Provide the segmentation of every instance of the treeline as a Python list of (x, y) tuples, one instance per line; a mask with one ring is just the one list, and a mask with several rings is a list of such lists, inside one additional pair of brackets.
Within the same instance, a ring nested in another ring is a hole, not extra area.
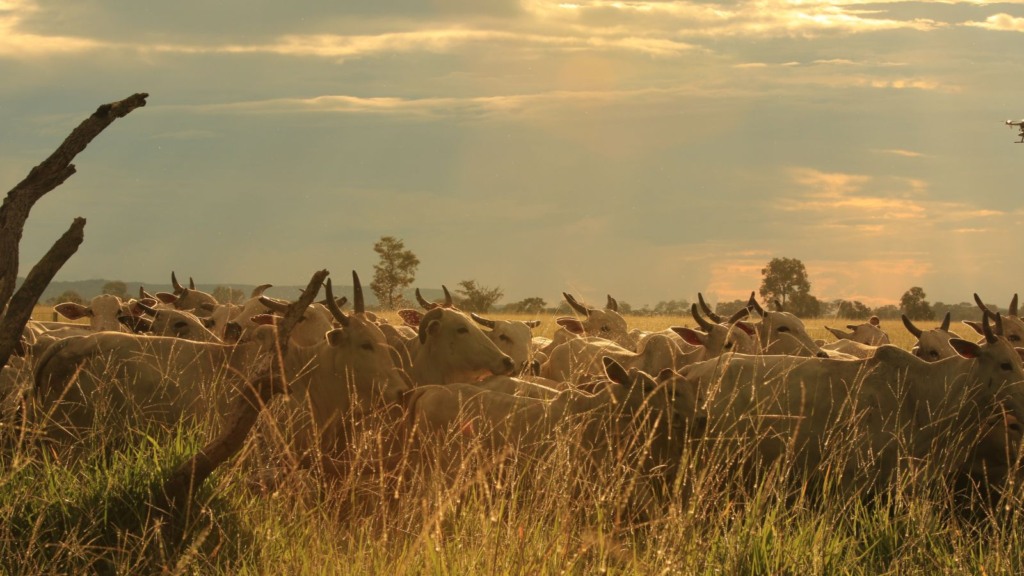
[[(913, 320), (940, 320), (948, 311), (953, 321), (978, 320), (980, 312), (978, 306), (970, 301), (951, 304), (941, 302), (929, 303), (923, 287), (911, 287), (903, 293), (898, 302), (873, 308), (857, 300), (822, 300), (811, 294), (811, 285), (805, 265), (796, 258), (772, 258), (762, 270), (762, 281), (758, 292), (763, 302), (805, 318), (822, 317), (857, 321), (876, 316), (884, 320), (898, 320), (903, 313)], [(420, 261), (401, 239), (391, 236), (384, 236), (373, 246), (378, 258), (370, 288), (378, 303), (367, 301), (367, 306), (385, 311), (417, 306), (411, 291)], [(505, 296), (502, 288), (485, 286), (473, 278), (459, 281), (453, 291), (440, 298), (441, 290), (423, 289), (424, 300), (442, 303), (449, 301), (462, 310), (483, 313), (487, 312), (572, 315), (572, 310), (565, 300), (550, 304), (541, 297), (531, 297), (501, 305), (496, 304)], [(645, 316), (685, 316), (690, 314), (691, 300), (682, 297), (636, 308), (626, 301), (617, 300), (618, 311), (624, 315)], [(247, 291), (219, 284), (211, 290), (218, 301), (239, 303), (249, 296)], [(747, 298), (715, 303), (714, 312), (727, 318), (748, 304)], [(125, 298), (131, 295), (125, 282), (115, 280), (104, 283), (100, 292)], [(74, 290), (67, 290), (44, 301), (51, 305), (64, 301), (83, 302), (83, 297)], [(991, 310), (1005, 312), (1005, 308), (986, 303)]]

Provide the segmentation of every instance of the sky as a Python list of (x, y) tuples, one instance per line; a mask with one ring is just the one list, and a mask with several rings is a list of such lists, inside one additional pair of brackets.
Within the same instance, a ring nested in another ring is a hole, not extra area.
[(814, 296), (861, 301), (872, 306), (895, 303), (910, 286), (923, 287), (930, 301), (971, 302), (974, 291), (1002, 306), (1024, 286), (1021, 258), (1023, 145), (1004, 120), (1024, 118), (1024, 2), (690, 1), (401, 0), (292, 2), (249, 0), (155, 2), (0, 0), (0, 185), (14, 186), (99, 105), (147, 91), (148, 104), (108, 127), (74, 162), (79, 172), (35, 205), (20, 246), (23, 275), (78, 215), (87, 219), (84, 243), (56, 279), (138, 279), (167, 284), (171, 270), (202, 283), (302, 284), (324, 267), (345, 285), (353, 268), (368, 282), (377, 259), (372, 246), (383, 235), (399, 237), (420, 259), (416, 287), (454, 287), (464, 279), (504, 290), (506, 303), (538, 295), (554, 306), (566, 291), (597, 307), (609, 294), (636, 307), (703, 294), (711, 302), (744, 298), (761, 285), (761, 269), (774, 257), (798, 258), (806, 265)]

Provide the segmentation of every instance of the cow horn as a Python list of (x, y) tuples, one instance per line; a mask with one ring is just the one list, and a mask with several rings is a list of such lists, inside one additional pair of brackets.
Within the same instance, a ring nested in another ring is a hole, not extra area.
[(784, 310), (783, 304), (777, 299), (773, 300), (774, 305), (777, 312), (783, 312)]
[(436, 305), (436, 304), (426, 301), (422, 296), (419, 288), (415, 288), (415, 296), (417, 301), (424, 309), (429, 310), (433, 309)]
[(357, 272), (353, 269), (352, 273), (353, 283), (353, 291), (354, 301), (353, 305), (354, 309), (354, 313), (359, 314), (365, 313), (365, 304), (363, 292)]
[(289, 305), (279, 300), (265, 296), (259, 296), (258, 298), (261, 304), (262, 304), (270, 310), (274, 312), (283, 313), (287, 313)]
[(496, 326), (495, 321), (484, 318), (476, 314), (471, 312), (470, 316), (473, 320), (482, 325), (493, 330)]
[(571, 294), (563, 292), (563, 295), (569, 305), (577, 312), (585, 316), (589, 316), (590, 313), (588, 309), (575, 300), (575, 299)]
[(171, 279), (172, 281), (172, 286), (175, 294), (178, 294), (184, 289), (178, 281), (174, 271), (172, 271)]
[(722, 318), (718, 314), (713, 311), (703, 298), (702, 293), (698, 292), (698, 301), (701, 308), (706, 316), (712, 321), (718, 323), (722, 323)]
[[(726, 322), (728, 324), (735, 324), (735, 323), (749, 315), (749, 308), (741, 308), (734, 313)], [(711, 317), (715, 322), (721, 323), (721, 321)]]
[(607, 300), (606, 309), (613, 311), (618, 311), (618, 304), (616, 300), (609, 294), (607, 296)]
[(157, 309), (150, 306), (141, 301), (138, 301), (134, 304), (140, 309), (147, 314), (154, 316), (157, 314)]
[(143, 286), (139, 285), (139, 299), (143, 299), (147, 296)]
[(332, 315), (343, 327), (347, 327), (349, 324), (349, 319), (340, 309), (334, 298), (331, 279), (327, 278), (325, 285), (326, 299), (326, 304), (325, 304)]
[(190, 290), (186, 288), (182, 288), (178, 296), (177, 300), (174, 301), (174, 305), (176, 309), (182, 309), (183, 303), (186, 299), (189, 294)]
[(454, 301), (452, 296), (446, 286), (442, 284), (442, 288), (445, 296), (444, 307), (447, 308), (452, 308), (454, 305)]
[(940, 327), (941, 330), (948, 332), (949, 330), (951, 319), (951, 315), (949, 311), (945, 315)]
[(263, 295), (266, 290), (272, 286), (272, 284), (263, 284), (254, 288), (251, 293), (251, 298), (256, 298)]
[(997, 313), (994, 317), (994, 329), (993, 331), (995, 335), (1000, 336), (1004, 336), (1002, 315)]
[(189, 277), (189, 287), (191, 290), (195, 290), (196, 288), (194, 281), (192, 277)]
[(691, 314), (700, 327), (706, 332), (710, 333), (713, 327), (713, 325), (701, 316), (698, 310), (697, 304), (691, 304)]
[[(989, 323), (988, 315), (984, 315), (982, 326), (983, 328), (983, 333), (985, 337), (987, 343), (992, 344), (996, 342), (996, 337), (992, 330), (992, 328)], [(1001, 324), (1001, 320), (998, 314), (996, 316), (997, 320), (997, 324)]]
[(916, 327), (906, 314), (902, 314), (901, 316), (903, 323), (910, 333), (915, 337), (920, 338), (923, 332), (920, 328)]
[(986, 313), (992, 313), (991, 311), (984, 303), (977, 293), (974, 293), (973, 295), (976, 303), (981, 310)]
[(1015, 293), (1011, 301), (1008, 311), (1007, 316), (1018, 316), (1018, 294)]
[(757, 314), (763, 317), (765, 316), (765, 311), (757, 301), (755, 297), (755, 292), (752, 291), (749, 299), (747, 305), (748, 308), (752, 308)]

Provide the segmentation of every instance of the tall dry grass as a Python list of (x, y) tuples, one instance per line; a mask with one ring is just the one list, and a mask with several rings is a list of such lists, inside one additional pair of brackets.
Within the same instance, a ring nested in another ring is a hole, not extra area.
[[(751, 454), (742, 450), (719, 451), (698, 442), (681, 453), (678, 476), (664, 479), (656, 504), (637, 516), (628, 487), (637, 483), (636, 454), (627, 451), (595, 468), (562, 441), (528, 459), (459, 437), (462, 449), (477, 455), (452, 474), (442, 475), (394, 467), (393, 439), (405, 433), (396, 420), (351, 426), (343, 464), (330, 469), (288, 469), (273, 438), (274, 421), (269, 418), (230, 466), (217, 471), (186, 515), (168, 521), (156, 513), (154, 491), (168, 473), (198, 449), (213, 433), (210, 422), (185, 422), (171, 429), (137, 426), (109, 439), (101, 422), (70, 459), (66, 448), (18, 439), (10, 419), (4, 424), (0, 457), (0, 573), (333, 574), (956, 574), (1014, 574), (1024, 572), (1024, 527), (1020, 507), (1024, 492), (1014, 483), (995, 507), (978, 500), (967, 507), (955, 501), (944, 478), (910, 473), (898, 477), (890, 490), (871, 501), (839, 489), (839, 480), (825, 472), (814, 495), (802, 489), (792, 462), (780, 464), (752, 483), (736, 464)], [(693, 322), (687, 318), (629, 318), (630, 325), (651, 331)], [(851, 455), (841, 446), (829, 457), (838, 465)], [(906, 345), (895, 326), (883, 323), (897, 344)], [(554, 318), (545, 318), (539, 334), (554, 333)], [(822, 321), (808, 323), (813, 335), (825, 337)], [(557, 437), (573, 437), (576, 430), (569, 424)], [(837, 431), (850, 429), (849, 423), (837, 422)]]

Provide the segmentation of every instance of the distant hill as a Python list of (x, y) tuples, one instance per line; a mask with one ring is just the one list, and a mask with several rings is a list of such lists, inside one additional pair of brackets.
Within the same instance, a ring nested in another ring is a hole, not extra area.
[[(103, 287), (113, 279), (89, 279), (73, 281), (54, 281), (47, 288), (40, 299), (41, 304), (68, 291), (73, 291), (79, 294), (83, 299), (88, 300), (102, 293)], [(128, 296), (137, 297), (140, 285), (147, 291), (152, 294), (172, 291), (171, 283), (154, 283), (135, 281), (123, 281), (127, 286)], [(265, 294), (275, 298), (293, 300), (299, 296), (305, 285), (290, 285), (286, 286), (275, 286), (266, 290)], [(247, 298), (257, 285), (224, 283), (212, 284), (197, 283), (196, 289), (212, 293), (219, 285), (242, 291)], [(334, 284), (333, 289), (336, 297), (347, 296), (351, 302), (353, 296), (353, 289), (351, 285), (340, 285)], [(444, 295), (441, 289), (421, 289), (420, 291), (424, 298), (431, 301), (442, 300)], [(375, 306), (379, 303), (372, 291), (364, 284), (364, 298), (367, 306)], [(403, 292), (403, 296), (415, 307), (419, 307), (415, 299), (415, 288)], [(24, 279), (19, 277), (16, 284), (20, 287)], [(323, 290), (319, 296), (323, 298)]]

